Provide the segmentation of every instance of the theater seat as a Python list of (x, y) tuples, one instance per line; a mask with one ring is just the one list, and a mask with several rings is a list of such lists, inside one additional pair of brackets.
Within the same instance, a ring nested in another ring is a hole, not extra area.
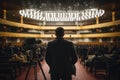
[(100, 78), (103, 77), (107, 80), (109, 80), (109, 66), (107, 62), (97, 61), (95, 61), (93, 65), (94, 65), (93, 68), (93, 72), (95, 76)]

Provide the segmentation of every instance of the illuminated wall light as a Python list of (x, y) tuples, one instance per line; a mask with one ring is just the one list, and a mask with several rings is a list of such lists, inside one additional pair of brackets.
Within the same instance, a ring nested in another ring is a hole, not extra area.
[(86, 38), (82, 41), (86, 42), (90, 42), (90, 39), (88, 38)]
[(99, 42), (102, 42), (102, 39), (99, 39)]
[(19, 43), (20, 41), (20, 39), (16, 39), (18, 40), (15, 42)]
[(99, 10), (95, 8), (93, 9), (88, 9), (81, 11), (43, 11), (32, 9), (28, 9), (20, 10), (19, 13), (23, 16), (28, 18), (37, 19), (35, 20), (50, 21), (78, 21), (87, 20), (93, 18), (102, 16), (105, 12), (104, 10), (100, 9)]

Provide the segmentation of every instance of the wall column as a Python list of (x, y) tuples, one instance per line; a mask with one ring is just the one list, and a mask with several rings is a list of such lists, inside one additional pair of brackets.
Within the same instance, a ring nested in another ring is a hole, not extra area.
[[(24, 41), (24, 39), (22, 38), (18, 38), (20, 42), (18, 42), (21, 47)], [(24, 18), (23, 16), (20, 16), (20, 22), (21, 24), (25, 22), (24, 21), (23, 22)], [(19, 32), (22, 32), (24, 30), (21, 28), (20, 27)]]
[[(99, 24), (99, 17), (97, 15), (96, 20), (96, 24)], [(95, 42), (99, 42), (100, 40), (101, 39), (97, 37), (97, 41)], [(98, 32), (99, 32), (99, 29), (95, 30)]]
[[(112, 20), (114, 23), (115, 19), (115, 12), (113, 10), (112, 15)], [(116, 42), (115, 37), (112, 37), (111, 40), (112, 43), (115, 43)], [(113, 31), (114, 29), (116, 27), (113, 27)]]
[(23, 23), (23, 16), (20, 16), (20, 23)]
[[(2, 45), (5, 46), (6, 46), (7, 37), (3, 37), (2, 41)], [(3, 10), (3, 19), (7, 20), (5, 19), (7, 19), (6, 14), (7, 16), (7, 11), (5, 10)], [(6, 32), (7, 30), (7, 28), (4, 24), (3, 26), (3, 32)]]
[(112, 21), (115, 21), (115, 12), (113, 10), (112, 15)]
[(7, 13), (7, 11), (5, 10), (3, 10), (3, 19), (7, 19), (6, 15)]

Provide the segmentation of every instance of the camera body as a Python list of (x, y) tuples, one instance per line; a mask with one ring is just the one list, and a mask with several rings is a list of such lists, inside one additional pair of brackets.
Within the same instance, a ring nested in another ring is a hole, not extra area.
[(42, 55), (40, 54), (42, 53), (41, 50), (41, 45), (40, 44), (42, 43), (41, 40), (38, 40), (38, 41), (34, 38), (27, 38), (26, 40), (25, 38), (24, 44), (24, 48), (25, 46), (26, 50), (30, 50), (29, 57), (30, 57), (29, 60), (34, 59), (32, 58), (37, 58), (41, 60)]

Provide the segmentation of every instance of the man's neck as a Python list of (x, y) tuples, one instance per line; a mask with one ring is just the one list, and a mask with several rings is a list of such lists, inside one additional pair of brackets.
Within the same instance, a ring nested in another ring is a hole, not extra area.
[(63, 39), (63, 37), (58, 37), (55, 39)]

